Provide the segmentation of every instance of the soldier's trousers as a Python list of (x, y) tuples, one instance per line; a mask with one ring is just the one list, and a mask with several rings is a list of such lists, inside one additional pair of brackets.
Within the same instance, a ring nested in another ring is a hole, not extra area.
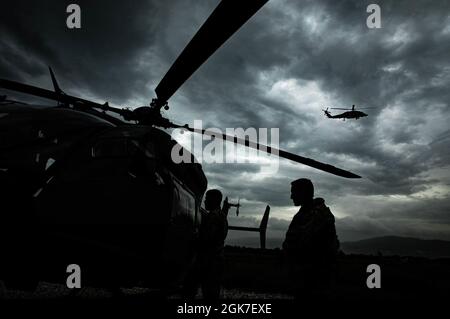
[(292, 285), (291, 290), (295, 298), (304, 299), (308, 299), (318, 297), (330, 298), (334, 287), (336, 272), (336, 268), (334, 264), (306, 264), (298, 265), (290, 265), (290, 276)]

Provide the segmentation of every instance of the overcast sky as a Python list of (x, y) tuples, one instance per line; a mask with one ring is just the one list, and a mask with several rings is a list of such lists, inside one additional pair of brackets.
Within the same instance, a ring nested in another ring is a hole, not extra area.
[[(239, 217), (230, 216), (230, 225), (258, 225), (267, 204), (271, 206), (268, 235), (272, 247), (280, 244), (292, 217), (297, 210), (290, 201), (290, 181), (305, 176), (314, 182), (317, 196), (324, 198), (336, 217), (337, 230), (342, 241), (355, 240), (377, 236), (396, 235), (450, 240), (450, 127), (450, 1), (377, 1), (381, 8), (382, 29), (368, 29), (366, 6), (375, 1), (325, 1), (271, 0), (200, 68), (170, 100), (170, 110), (164, 113), (177, 123), (192, 125), (194, 120), (203, 120), (204, 128), (279, 128), (281, 148), (349, 170), (362, 176), (361, 180), (348, 180), (281, 159), (278, 172), (269, 174), (259, 164), (202, 164), (210, 187), (218, 187), (234, 201), (240, 196), (242, 206)], [(219, 2), (214, 0), (132, 1), (16, 1), (1, 4), (0, 19), (0, 77), (52, 88), (46, 65), (52, 66), (62, 87), (67, 93), (118, 106), (136, 107), (146, 105), (154, 96), (154, 89), (181, 51)], [(352, 105), (377, 108), (365, 110), (370, 116), (356, 121), (329, 120), (322, 113), (323, 107), (348, 107)], [(66, 26), (66, 6), (74, 2), (81, 6), (82, 29), (70, 31)], [(229, 231), (229, 244), (258, 245), (257, 235)]]

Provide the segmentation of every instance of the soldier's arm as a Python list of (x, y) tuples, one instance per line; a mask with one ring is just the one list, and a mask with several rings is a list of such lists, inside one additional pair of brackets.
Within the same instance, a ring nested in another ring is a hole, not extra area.
[(227, 228), (226, 221), (222, 215), (220, 214), (216, 214), (209, 216), (209, 222), (207, 226), (206, 233), (206, 237), (209, 242), (207, 244), (211, 246), (215, 246), (217, 243), (222, 241), (225, 239), (227, 232)]
[(289, 226), (285, 239), (283, 243), (283, 248), (287, 251), (293, 251), (298, 249), (301, 236), (301, 231), (300, 227), (301, 227), (298, 219), (295, 215)]
[(339, 247), (339, 243), (336, 232), (335, 224), (335, 220), (334, 216), (328, 208), (326, 208), (319, 213), (316, 217), (314, 230), (314, 241), (317, 246), (324, 248), (335, 250), (337, 251)]

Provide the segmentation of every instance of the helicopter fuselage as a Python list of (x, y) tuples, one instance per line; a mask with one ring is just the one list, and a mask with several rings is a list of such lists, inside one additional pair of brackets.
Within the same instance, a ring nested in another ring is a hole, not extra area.
[(335, 115), (332, 115), (328, 112), (324, 113), (326, 114), (328, 118), (337, 119), (359, 119), (359, 118), (368, 116), (367, 114), (361, 111), (348, 111), (343, 113)]
[(129, 125), (99, 112), (89, 113), (58, 107), (41, 108), (11, 104), (2, 104), (0, 111), (0, 178), (2, 206), (1, 221), (7, 231), (1, 235), (0, 247), (9, 254), (11, 263), (0, 270), (6, 277), (23, 276), (20, 265), (33, 265), (33, 270), (27, 269), (28, 275), (32, 272), (35, 278), (65, 282), (65, 269), (70, 264), (78, 264), (84, 272), (84, 283), (130, 285), (145, 281), (146, 286), (159, 288), (179, 285), (195, 255), (195, 245), (200, 219), (199, 208), (208, 183), (199, 164), (173, 164), (169, 152), (175, 143), (166, 132), (147, 126)]

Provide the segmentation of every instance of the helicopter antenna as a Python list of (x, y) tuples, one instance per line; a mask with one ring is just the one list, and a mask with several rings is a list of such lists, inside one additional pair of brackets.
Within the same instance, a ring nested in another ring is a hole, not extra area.
[[(65, 91), (64, 93), (59, 86), (58, 82), (57, 81), (53, 71), (51, 67), (49, 65), (48, 67), (50, 74), (52, 82), (54, 88), (54, 92), (59, 95), (65, 95)], [(65, 104), (60, 101), (57, 101), (57, 105), (60, 106), (67, 106), (67, 103)]]
[(53, 71), (51, 67), (49, 65), (48, 67), (51, 76), (51, 78), (53, 85), (55, 93), (61, 94), (65, 94), (60, 88)]

